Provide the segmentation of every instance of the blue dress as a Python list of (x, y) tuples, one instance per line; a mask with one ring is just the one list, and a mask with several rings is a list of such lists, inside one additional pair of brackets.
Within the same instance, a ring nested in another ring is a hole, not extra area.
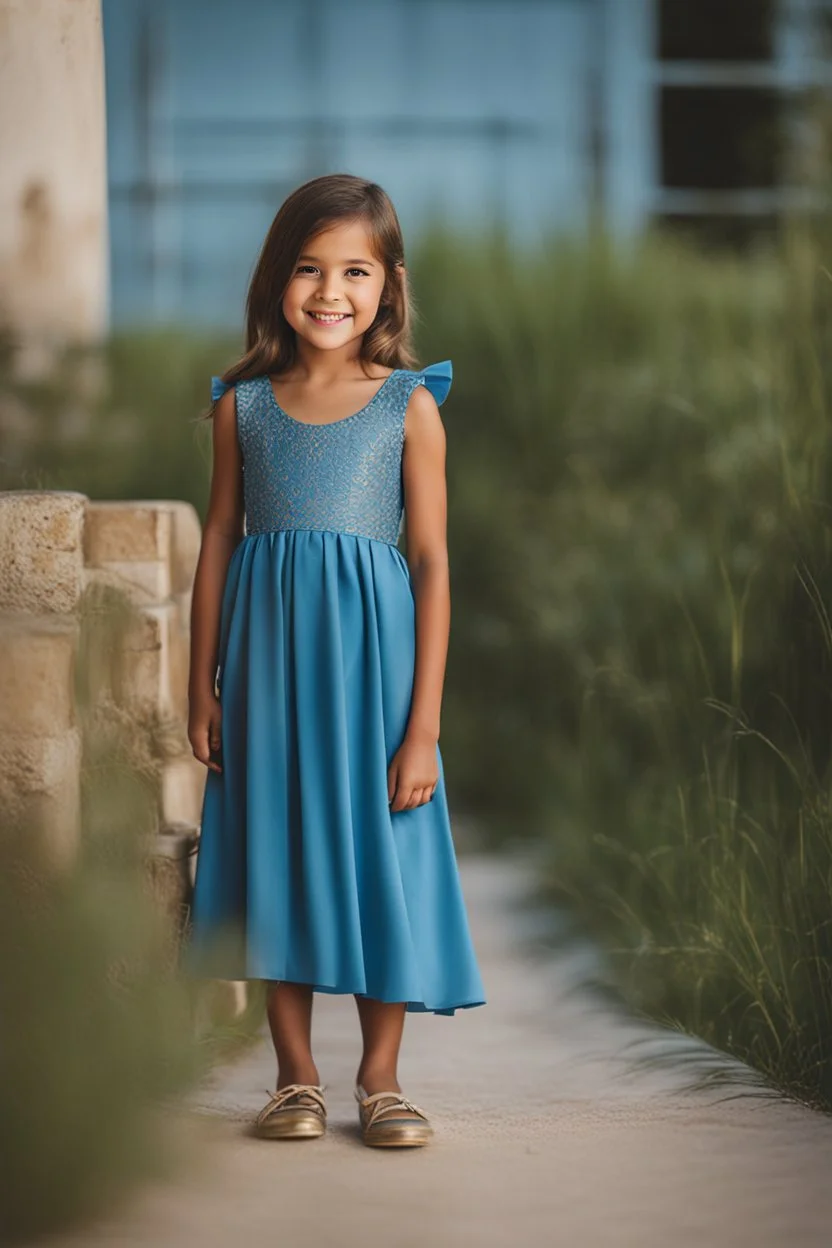
[[(236, 383), (236, 420), (243, 462), (245, 533), (229, 562), (222, 603), (215, 691), (222, 706), (222, 774), (208, 770), (186, 961), (194, 972), (218, 978), (275, 980), (308, 984), (320, 992), (355, 994), (441, 1014), (486, 1003), (468, 925), (452, 838), (441, 754), (437, 745), (438, 784), (428, 803), (392, 813), (387, 792), (388, 767), (405, 734), (412, 692), (415, 655), (415, 605), (408, 565), (397, 545), (404, 519), (402, 468), (405, 411), (412, 391), (423, 383), (441, 405), (451, 386), (450, 360), (419, 370), (395, 369), (364, 408), (350, 417), (323, 425), (299, 422), (278, 406), (268, 375)], [(215, 376), (211, 396), (217, 399), (228, 386)]]

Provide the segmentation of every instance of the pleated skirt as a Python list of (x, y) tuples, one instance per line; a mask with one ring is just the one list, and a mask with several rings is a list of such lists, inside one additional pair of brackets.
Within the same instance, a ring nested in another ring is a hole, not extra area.
[(443, 1015), (486, 1002), (469, 928), (452, 837), (441, 752), (437, 743), (438, 782), (431, 800), (413, 809), (391, 812), (387, 788), (388, 766), (404, 737), (411, 703), (415, 656), (415, 605), (407, 562), (396, 546), (376, 539), (332, 530), (288, 529), (246, 535), (235, 549), (228, 570), (221, 611), (218, 690), (222, 711), (222, 773), (207, 772), (186, 965), (194, 974), (233, 979), (255, 978), (308, 984), (320, 992), (355, 994)]

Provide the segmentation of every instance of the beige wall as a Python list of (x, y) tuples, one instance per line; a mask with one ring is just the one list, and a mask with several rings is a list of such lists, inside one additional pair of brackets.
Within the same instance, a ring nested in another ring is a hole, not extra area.
[(100, 0), (0, 0), (0, 321), (21, 336), (20, 371), (35, 372), (50, 365), (50, 342), (99, 340), (108, 324), (108, 245), (106, 143), (103, 36)]

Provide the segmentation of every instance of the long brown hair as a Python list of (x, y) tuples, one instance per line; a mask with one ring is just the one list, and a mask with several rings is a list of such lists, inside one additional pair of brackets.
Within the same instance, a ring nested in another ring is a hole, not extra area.
[[(416, 368), (418, 363), (412, 346), (412, 323), (415, 311), (404, 261), (404, 248), (399, 220), (390, 198), (379, 184), (345, 173), (322, 175), (299, 186), (284, 200), (266, 235), (246, 296), (246, 354), (222, 374), (222, 381), (230, 384), (266, 374), (279, 374), (290, 369), (297, 357), (296, 334), (283, 315), (282, 300), (307, 240), (342, 221), (362, 221), (367, 228), (373, 252), (385, 269), (385, 282), (375, 320), (362, 338), (361, 365), (376, 363), (390, 368)], [(213, 414), (213, 402), (206, 415)]]

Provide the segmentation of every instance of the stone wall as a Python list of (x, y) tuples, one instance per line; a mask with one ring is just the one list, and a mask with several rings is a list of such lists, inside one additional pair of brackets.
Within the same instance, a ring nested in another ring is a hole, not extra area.
[[(127, 723), (134, 756), (147, 762), (142, 779), (153, 789), (152, 849), (148, 859), (156, 893), (178, 930), (191, 895), (206, 768), (194, 758), (187, 737), (191, 591), (201, 537), (200, 521), (193, 507), (180, 501), (93, 501), (78, 492), (12, 491), (0, 494), (0, 745), (5, 765), (0, 770), (0, 800), (7, 822), (23, 821), (39, 828), (45, 856), (57, 864), (71, 859), (80, 841), (82, 740), (78, 701), (78, 671), (85, 637), (84, 667), (96, 669), (96, 698), (116, 722)], [(89, 614), (99, 603), (124, 603), (122, 626), (97, 645), (90, 643)], [(233, 989), (238, 1008), (245, 1002), (241, 984)]]

